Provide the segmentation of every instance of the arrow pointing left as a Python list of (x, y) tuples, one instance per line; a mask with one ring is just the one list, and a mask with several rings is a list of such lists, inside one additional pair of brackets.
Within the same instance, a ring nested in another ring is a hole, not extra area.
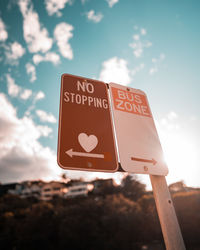
[(85, 157), (100, 158), (104, 158), (104, 154), (96, 154), (92, 153), (78, 152), (73, 151), (73, 149), (69, 149), (69, 150), (65, 152), (65, 153), (71, 157), (72, 158), (74, 156)]

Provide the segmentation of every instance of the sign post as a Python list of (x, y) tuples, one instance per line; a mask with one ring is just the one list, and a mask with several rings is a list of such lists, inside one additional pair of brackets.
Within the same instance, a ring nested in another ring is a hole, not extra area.
[(168, 187), (164, 176), (156, 176), (150, 175), (150, 178), (154, 195), (157, 210), (161, 226), (166, 247), (167, 250), (184, 250), (186, 249), (184, 243), (179, 225), (174, 207)]

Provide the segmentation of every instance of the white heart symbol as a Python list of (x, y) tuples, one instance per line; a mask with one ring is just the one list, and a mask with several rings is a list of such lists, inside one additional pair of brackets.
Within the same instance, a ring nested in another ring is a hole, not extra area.
[(88, 135), (84, 133), (80, 133), (78, 136), (78, 140), (81, 146), (86, 152), (90, 152), (97, 146), (98, 142), (98, 140), (96, 136), (94, 135), (92, 135), (88, 136)]

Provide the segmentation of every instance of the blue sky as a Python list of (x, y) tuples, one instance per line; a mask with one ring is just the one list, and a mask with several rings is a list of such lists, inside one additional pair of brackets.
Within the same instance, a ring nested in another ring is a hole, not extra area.
[[(56, 161), (58, 119), (60, 87), (60, 78), (63, 73), (68, 73), (101, 80), (108, 82), (114, 82), (143, 90), (147, 94), (157, 127), (169, 169), (168, 184), (183, 179), (188, 186), (200, 186), (200, 181), (198, 177), (200, 174), (198, 157), (200, 153), (200, 100), (198, 96), (200, 89), (199, 81), (200, 57), (200, 2), (196, 0), (170, 0), (166, 1), (152, 0), (62, 0), (57, 1), (49, 0), (42, 1), (26, 0), (1, 0), (0, 5), (0, 182), (10, 182), (31, 179), (58, 179), (61, 173)], [(83, 172), (67, 171), (67, 175), (74, 177), (94, 178), (97, 174)], [(148, 177), (138, 176), (147, 183)], [(102, 174), (98, 177), (112, 176)]]

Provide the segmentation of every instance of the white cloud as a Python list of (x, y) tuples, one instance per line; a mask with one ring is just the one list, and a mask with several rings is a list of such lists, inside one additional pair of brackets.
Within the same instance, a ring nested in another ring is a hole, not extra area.
[(49, 136), (51, 132), (51, 129), (49, 129), (45, 126), (38, 126), (29, 118), (25, 116), (20, 119), (17, 117), (16, 110), (12, 105), (6, 98), (4, 94), (0, 94), (0, 181), (4, 183), (7, 182), (12, 182), (25, 180), (29, 179), (37, 179), (42, 178), (48, 180), (58, 176), (60, 169), (56, 165), (56, 155), (51, 149), (47, 147), (43, 147), (38, 141), (41, 136)]
[(141, 29), (140, 31), (141, 35), (146, 35), (147, 31), (146, 33), (146, 29), (142, 28)]
[(48, 113), (44, 112), (46, 111), (40, 110), (36, 110), (36, 113), (38, 117), (39, 117), (42, 122), (56, 123), (56, 118), (52, 115), (54, 114)]
[(34, 64), (38, 65), (40, 62), (44, 61), (44, 56), (43, 56), (39, 54), (35, 54), (33, 57), (33, 60)]
[(31, 106), (29, 106), (25, 113), (26, 116), (30, 116), (32, 110), (35, 109), (36, 103), (36, 102), (45, 98), (45, 94), (41, 91), (37, 92), (39, 93), (34, 93), (33, 96), (33, 101)]
[(6, 41), (8, 37), (8, 33), (7, 33), (5, 25), (2, 19), (0, 17), (0, 41)]
[(150, 42), (144, 42), (144, 43), (139, 40), (135, 42), (134, 42), (131, 44), (130, 45), (131, 48), (133, 48), (133, 52), (134, 56), (138, 58), (141, 57), (144, 51), (144, 48), (148, 48), (152, 46), (152, 43)]
[(60, 62), (60, 56), (54, 52), (49, 52), (44, 55), (44, 56), (39, 54), (35, 54), (33, 57), (33, 62), (37, 65), (41, 62), (51, 62), (55, 65), (59, 64)]
[(51, 128), (47, 126), (43, 126), (39, 125), (38, 127), (37, 125), (37, 128), (41, 135), (42, 136), (46, 137), (50, 135), (52, 132), (53, 131), (52, 128)]
[(17, 59), (21, 57), (25, 54), (25, 49), (17, 42), (15, 42), (11, 44), (11, 51), (10, 58), (15, 60), (16, 59)]
[(8, 46), (7, 45), (5, 46), (6, 52), (5, 51), (6, 58), (6, 62), (12, 65), (18, 64), (18, 60), (25, 54), (25, 50), (22, 46), (22, 45), (17, 42), (15, 42), (13, 43)]
[(100, 80), (107, 82), (112, 82), (119, 83), (124, 85), (128, 85), (130, 82), (131, 81), (130, 72), (127, 66), (127, 62), (126, 60), (115, 57), (109, 59), (108, 60), (103, 62), (102, 67), (102, 69), (100, 73)]
[(6, 77), (7, 80), (8, 94), (12, 97), (18, 98), (17, 97), (21, 99), (26, 100), (32, 95), (32, 90), (28, 89), (24, 89), (20, 87), (20, 86), (16, 84), (14, 79), (12, 78), (10, 74), (7, 74)]
[(45, 94), (41, 91), (39, 91), (36, 95), (34, 101), (35, 99), (35, 103), (37, 101), (45, 98)]
[(72, 2), (69, 0), (45, 0), (45, 6), (47, 11), (50, 16), (54, 15), (55, 14), (60, 17), (61, 15), (62, 17), (62, 13), (58, 10), (64, 9), (67, 2), (68, 3), (70, 4)]
[(18, 86), (15, 82), (15, 80), (9, 75), (11, 74), (7, 74), (6, 76), (7, 80), (8, 92), (9, 95), (13, 97), (17, 97), (19, 94), (21, 90), (20, 86)]
[(133, 39), (137, 41), (141, 40), (140, 39), (140, 36), (138, 34), (134, 34), (136, 35), (133, 35)]
[(97, 23), (101, 21), (103, 17), (102, 13), (96, 13), (96, 15), (94, 10), (90, 10), (90, 11), (86, 13), (86, 15), (88, 19), (89, 20), (94, 22)]
[(154, 66), (149, 69), (149, 73), (150, 75), (154, 75), (158, 70), (159, 69), (155, 66)]
[(24, 89), (20, 96), (21, 99), (26, 100), (31, 97), (32, 94), (32, 90), (28, 89)]
[(163, 61), (165, 58), (166, 57), (164, 53), (161, 53), (160, 56), (160, 61)]
[(136, 73), (137, 73), (143, 69), (145, 65), (143, 64), (145, 63), (141, 63), (140, 65), (134, 68), (131, 72), (132, 75), (136, 75)]
[(158, 72), (159, 65), (165, 58), (165, 54), (163, 53), (162, 52), (158, 58), (152, 58), (152, 64), (153, 64), (151, 68), (149, 70), (149, 74), (152, 75), (153, 75)]
[(172, 111), (167, 114), (167, 118), (171, 121), (177, 119), (178, 117), (178, 115), (173, 111)]
[(159, 125), (157, 126), (160, 126), (166, 130), (170, 131), (172, 130), (176, 131), (174, 130), (179, 130), (180, 128), (180, 124), (178, 122), (178, 116), (174, 111), (170, 111), (172, 112), (169, 112), (166, 116), (159, 120)]
[(39, 21), (39, 17), (37, 13), (33, 10), (33, 5), (31, 1), (32, 0), (19, 0), (18, 5), (19, 3), (20, 10), (22, 14), (24, 19), (23, 22), (23, 26), (24, 38), (28, 45), (28, 48), (31, 53), (43, 52), (44, 53), (48, 51), (52, 46), (53, 40), (49, 38), (47, 29), (43, 27), (42, 26)]
[(110, 8), (114, 6), (119, 0), (106, 0)]
[(56, 26), (54, 30), (54, 36), (58, 46), (60, 52), (62, 56), (70, 60), (73, 59), (73, 52), (70, 44), (69, 43), (69, 39), (73, 37), (72, 31), (74, 30), (73, 26), (64, 22), (61, 23), (57, 25)]
[(152, 58), (152, 63), (156, 63), (157, 61), (157, 59), (156, 58)]
[(84, 4), (89, 0), (81, 0), (81, 3)]
[[(132, 42), (129, 46), (133, 49), (133, 53), (136, 58), (138, 58), (142, 56), (145, 48), (148, 48), (152, 46), (152, 43), (150, 41), (146, 40), (143, 41), (142, 37), (138, 34), (134, 34), (133, 37), (133, 44)], [(146, 31), (143, 27), (140, 31), (140, 32), (142, 36), (146, 35), (147, 32)], [(138, 27), (136, 26), (133, 28), (136, 30), (138, 30)]]
[(29, 76), (30, 74), (30, 82), (34, 82), (37, 78), (36, 77), (36, 70), (34, 65), (30, 63), (27, 63), (26, 66), (26, 71)]

